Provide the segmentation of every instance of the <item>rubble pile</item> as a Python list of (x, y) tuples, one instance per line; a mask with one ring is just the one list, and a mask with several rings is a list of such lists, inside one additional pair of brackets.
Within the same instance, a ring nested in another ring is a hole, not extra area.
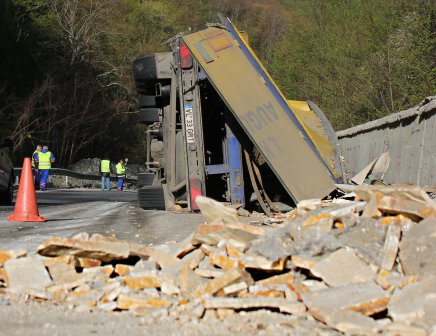
[(169, 318), (199, 320), (211, 317), (222, 319), (247, 311), (269, 310), (295, 316), (303, 321), (316, 320), (325, 324), (325, 330), (353, 335), (436, 335), (436, 203), (421, 189), (413, 187), (362, 186), (356, 188), (345, 198), (327, 202), (311, 200), (300, 202), (297, 209), (273, 219), (264, 220), (267, 225), (252, 225), (241, 221), (236, 210), (204, 197), (198, 197), (197, 202), (207, 222), (181, 242), (153, 247), (134, 244), (97, 234), (89, 235), (84, 233), (71, 238), (50, 238), (38, 248), (38, 256), (16, 251), (0, 251), (0, 277), (4, 288), (0, 292), (25, 294), (37, 300), (51, 300), (69, 305), (78, 309), (100, 309), (110, 311), (131, 311), (138, 315), (156, 318)]

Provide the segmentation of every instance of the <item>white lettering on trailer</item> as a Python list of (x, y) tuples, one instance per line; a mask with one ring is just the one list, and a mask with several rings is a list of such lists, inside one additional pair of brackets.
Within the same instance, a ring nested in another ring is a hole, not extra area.
[(193, 116), (193, 110), (192, 105), (185, 105), (185, 117), (186, 133), (186, 137), (187, 143), (194, 143), (195, 141), (194, 127)]

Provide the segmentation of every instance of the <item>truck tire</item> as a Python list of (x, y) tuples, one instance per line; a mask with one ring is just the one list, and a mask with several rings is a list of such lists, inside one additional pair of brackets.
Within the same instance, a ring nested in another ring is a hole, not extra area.
[(153, 54), (154, 55), (149, 55), (136, 59), (133, 64), (135, 81), (136, 80), (144, 81), (152, 79), (157, 79), (157, 69), (155, 55)]
[(140, 207), (147, 210), (165, 210), (165, 206), (164, 191), (162, 185), (158, 186), (147, 186), (143, 187), (138, 190), (138, 202)]
[(143, 108), (145, 109), (141, 109), (138, 113), (138, 123), (149, 124), (160, 121), (160, 113), (161, 109), (157, 108)]
[(150, 186), (154, 183), (153, 182), (155, 175), (154, 173), (141, 173), (139, 174), (138, 175), (137, 185), (138, 189), (139, 189), (145, 186)]
[(138, 104), (140, 108), (149, 107), (155, 107), (156, 105), (156, 97), (153, 95), (140, 95), (142, 94), (138, 95)]
[(0, 192), (0, 204), (7, 205), (11, 205), (13, 201), (14, 181), (14, 177), (12, 173), (10, 176), (8, 187), (8, 188), (6, 191), (2, 192)]

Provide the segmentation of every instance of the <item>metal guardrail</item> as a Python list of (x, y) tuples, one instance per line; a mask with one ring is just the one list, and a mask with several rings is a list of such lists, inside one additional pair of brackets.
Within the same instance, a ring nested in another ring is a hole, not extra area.
[[(67, 169), (59, 168), (52, 168), (51, 171), (50, 175), (53, 176), (62, 176), (74, 178), (81, 180), (100, 181), (102, 176), (98, 175), (90, 175), (78, 173)], [(14, 168), (14, 174), (18, 179), (21, 175), (22, 167), (19, 168)], [(138, 179), (130, 179), (128, 178), (124, 180), (127, 183), (136, 183)], [(110, 178), (116, 179), (115, 175), (114, 175)]]

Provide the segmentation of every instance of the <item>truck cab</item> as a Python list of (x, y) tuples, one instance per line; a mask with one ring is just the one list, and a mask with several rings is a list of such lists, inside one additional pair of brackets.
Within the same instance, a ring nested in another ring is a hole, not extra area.
[(335, 134), (326, 117), (314, 103), (289, 101), (282, 94), (243, 37), (229, 20), (221, 17), (221, 23), (208, 25), (204, 30), (186, 35), (180, 34), (168, 41), (171, 51), (137, 58), (133, 65), (139, 105), (138, 121), (147, 127), (146, 165), (151, 185), (141, 186), (138, 194), (140, 205), (145, 208), (172, 208), (177, 205), (193, 210), (198, 210), (195, 200), (199, 194), (240, 207), (254, 207), (270, 215), (274, 212), (291, 208), (302, 199), (327, 197), (335, 188), (335, 184), (343, 178)]

